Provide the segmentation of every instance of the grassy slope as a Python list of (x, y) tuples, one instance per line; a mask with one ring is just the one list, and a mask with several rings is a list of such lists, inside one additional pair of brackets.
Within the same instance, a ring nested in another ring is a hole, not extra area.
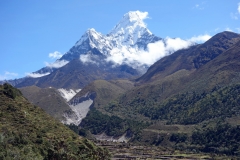
[(113, 80), (109, 81), (103, 80), (98, 80), (94, 81), (82, 89), (74, 98), (83, 96), (88, 92), (92, 93), (96, 93), (96, 96), (94, 100), (94, 106), (95, 108), (104, 112), (103, 108), (110, 102), (115, 100), (122, 94), (133, 87), (134, 85), (134, 83), (128, 80)]
[(80, 137), (74, 133), (65, 126), (47, 114), (40, 108), (31, 104), (22, 96), (20, 91), (8, 85), (1, 86), (0, 87), (0, 155), (0, 159), (107, 159), (108, 155), (107, 151), (94, 145), (94, 144), (86, 139)]
[(188, 87), (188, 89), (193, 90), (210, 90), (215, 87), (222, 87), (230, 84), (234, 84), (239, 82), (240, 78), (240, 73), (239, 69), (240, 67), (239, 57), (240, 53), (240, 41), (238, 41), (238, 42), (222, 54), (208, 63), (191, 75), (187, 82), (184, 88)]
[(56, 89), (52, 88), (40, 88), (36, 86), (28, 86), (30, 87), (26, 87), (20, 88), (20, 89), (23, 94), (29, 101), (45, 110), (47, 113), (56, 118), (60, 120), (61, 120), (65, 117), (62, 117), (63, 113), (66, 111), (70, 111), (70, 108), (66, 102), (60, 95)]

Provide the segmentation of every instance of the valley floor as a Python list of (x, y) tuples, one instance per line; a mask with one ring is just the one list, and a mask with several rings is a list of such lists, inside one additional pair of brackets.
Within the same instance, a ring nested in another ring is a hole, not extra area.
[(161, 160), (175, 160), (179, 159), (186, 160), (197, 160), (201, 159), (210, 160), (215, 159), (219, 160), (226, 159), (239, 159), (236, 157), (229, 157), (224, 155), (220, 155), (203, 153), (189, 153), (175, 150), (168, 148), (153, 146), (140, 146), (129, 143), (110, 142), (108, 141), (98, 141), (96, 145), (104, 147), (108, 149), (112, 155), (112, 160), (156, 160), (154, 159)]

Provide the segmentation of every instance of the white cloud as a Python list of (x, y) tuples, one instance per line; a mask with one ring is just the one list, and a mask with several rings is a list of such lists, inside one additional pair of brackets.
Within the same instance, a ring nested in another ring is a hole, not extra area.
[(84, 63), (92, 63), (96, 64), (98, 62), (95, 62), (95, 61), (91, 59), (91, 55), (87, 54), (83, 55), (80, 55), (80, 60)]
[(16, 73), (6, 71), (5, 74), (6, 75), (10, 76), (14, 76), (15, 77), (19, 75)]
[(17, 77), (18, 75), (18, 73), (11, 72), (5, 71), (6, 72), (2, 75), (0, 75), (0, 80), (4, 80), (13, 79)]
[(213, 31), (217, 32), (220, 28), (217, 28)]
[(143, 20), (149, 18), (148, 16), (148, 12), (143, 12), (136, 10), (138, 11), (131, 11), (127, 13), (129, 15), (130, 21), (136, 21), (140, 19)]
[(61, 59), (62, 55), (60, 52), (56, 51), (52, 53), (49, 53), (49, 58), (56, 59), (57, 59), (56, 61), (51, 63), (49, 62), (45, 62), (46, 67), (53, 68), (58, 68), (62, 67), (68, 63), (69, 63), (69, 61), (63, 60), (59, 60), (60, 57)]
[(237, 32), (240, 33), (240, 28), (236, 28)]
[(42, 77), (50, 74), (50, 72), (46, 72), (48, 73), (39, 74), (41, 73), (25, 73), (25, 75), (29, 77), (36, 78)]
[[(110, 56), (105, 60), (110, 61), (111, 61), (119, 65), (124, 64), (122, 63), (126, 63), (131, 66), (135, 68), (139, 67), (134, 65), (139, 65), (143, 65), (145, 64), (150, 65), (154, 63), (155, 61), (161, 57), (165, 56), (164, 43), (161, 41), (157, 41), (159, 42), (149, 44), (148, 47), (148, 51), (140, 50), (140, 51), (136, 49), (127, 47), (128, 46), (124, 46), (121, 48), (115, 48), (110, 52), (111, 56)], [(139, 63), (136, 63), (137, 62)]]
[(54, 59), (58, 59), (62, 57), (62, 54), (60, 52), (56, 51), (52, 53), (49, 53), (49, 57)]
[(63, 60), (56, 60), (56, 61), (52, 63), (46, 62), (45, 63), (46, 67), (53, 68), (58, 68), (62, 67), (67, 64), (69, 63), (69, 61)]
[(148, 44), (147, 49), (146, 51), (142, 50), (138, 50), (137, 48), (133, 48), (125, 46), (121, 48), (115, 48), (110, 52), (110, 56), (108, 57), (107, 57), (106, 61), (111, 61), (119, 65), (126, 63), (134, 68), (138, 68), (143, 65), (147, 65), (149, 66), (156, 62), (158, 60), (178, 50), (187, 48), (197, 42), (204, 42), (211, 38), (211, 36), (207, 35), (200, 35), (191, 38), (187, 40), (183, 40), (179, 38), (175, 38), (173, 39), (168, 37), (165, 39), (165, 43), (162, 41), (156, 41), (158, 42)]
[(136, 12), (140, 19), (144, 20), (145, 19), (150, 18), (148, 16), (148, 12), (144, 12), (136, 11)]
[(192, 8), (195, 9), (201, 10), (205, 9), (204, 5), (205, 7), (205, 2), (200, 3), (202, 4), (194, 4), (196, 5)]
[(224, 30), (227, 31), (233, 32), (232, 29), (231, 29), (228, 27)]
[(237, 20), (238, 20), (240, 12), (240, 3), (238, 3), (237, 12), (233, 13), (230, 14), (231, 18)]
[(238, 3), (238, 12), (240, 15), (240, 3)]
[(212, 37), (210, 35), (207, 34), (203, 35), (195, 36), (189, 39), (188, 41), (199, 43), (205, 42), (206, 41), (210, 39)]
[(192, 44), (191, 41), (181, 40), (183, 39), (178, 38), (174, 38), (174, 39), (167, 37), (166, 40), (166, 44), (165, 49), (168, 53), (169, 51), (171, 52), (178, 51), (176, 50), (187, 48)]
[(233, 19), (237, 20), (238, 18), (238, 14), (237, 13), (233, 14), (235, 13), (231, 13), (230, 15), (232, 19)]

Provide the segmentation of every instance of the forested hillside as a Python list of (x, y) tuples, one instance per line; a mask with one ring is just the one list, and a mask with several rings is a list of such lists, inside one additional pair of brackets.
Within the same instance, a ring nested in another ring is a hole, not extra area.
[(0, 86), (0, 155), (0, 159), (40, 159), (76, 159), (74, 160), (83, 159), (108, 159), (109, 155), (108, 151), (102, 148), (98, 147), (90, 141), (86, 139), (79, 136), (62, 124), (49, 115), (45, 113), (42, 109), (28, 102), (22, 95), (20, 91), (7, 84), (5, 84)]

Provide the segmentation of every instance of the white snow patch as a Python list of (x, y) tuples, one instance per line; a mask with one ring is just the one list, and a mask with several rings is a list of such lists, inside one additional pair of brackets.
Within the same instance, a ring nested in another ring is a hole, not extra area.
[(58, 90), (60, 94), (67, 102), (71, 99), (80, 91), (82, 90), (80, 89), (75, 90), (71, 89), (67, 90), (68, 89), (61, 88), (59, 89)]
[(73, 98), (69, 103), (68, 101), (69, 106), (74, 113), (75, 114), (71, 114), (67, 113), (63, 114), (66, 120), (64, 121), (62, 121), (62, 123), (69, 124), (73, 123), (71, 124), (79, 125), (81, 122), (83, 118), (85, 118), (90, 109), (90, 107), (93, 103), (93, 101), (90, 97), (91, 94), (88, 91), (84, 96), (80, 97), (77, 97)]
[(81, 91), (81, 89), (77, 89), (76, 91), (77, 93)]
[(78, 126), (81, 122), (83, 118), (85, 118), (90, 109), (91, 104), (92, 106), (93, 100), (89, 98), (89, 99), (80, 103), (76, 105), (69, 105), (72, 110), (75, 114), (73, 115), (69, 115), (65, 114), (63, 115), (66, 119), (66, 121), (62, 122), (66, 124), (71, 124), (71, 123), (76, 125)]

